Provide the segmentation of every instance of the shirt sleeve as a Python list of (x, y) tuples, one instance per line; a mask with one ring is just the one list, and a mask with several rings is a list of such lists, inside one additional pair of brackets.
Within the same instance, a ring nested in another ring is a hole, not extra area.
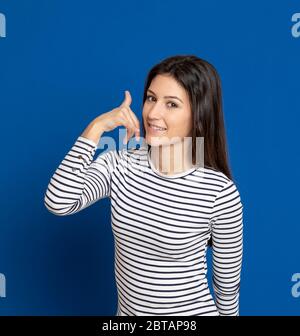
[(243, 246), (243, 205), (241, 201), (240, 195), (233, 181), (230, 179), (218, 194), (215, 200), (211, 219), (212, 239), (213, 286), (215, 297), (216, 305), (220, 315), (239, 316), (239, 307), (240, 277), (242, 264)]
[(94, 155), (98, 145), (93, 141), (84, 137), (79, 136), (70, 150), (66, 155), (56, 170), (51, 178), (44, 196), (44, 203), (47, 209), (53, 214), (61, 216), (74, 214), (96, 202), (98, 200), (110, 196), (111, 177), (112, 173), (116, 166), (120, 153), (115, 150), (113, 150), (99, 154), (97, 158), (93, 161)]

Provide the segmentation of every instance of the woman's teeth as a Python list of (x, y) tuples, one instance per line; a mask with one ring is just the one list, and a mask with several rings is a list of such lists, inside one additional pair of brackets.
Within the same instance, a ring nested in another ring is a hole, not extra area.
[(149, 127), (153, 129), (158, 131), (162, 131), (166, 130), (166, 128), (162, 128), (154, 125), (149, 124)]

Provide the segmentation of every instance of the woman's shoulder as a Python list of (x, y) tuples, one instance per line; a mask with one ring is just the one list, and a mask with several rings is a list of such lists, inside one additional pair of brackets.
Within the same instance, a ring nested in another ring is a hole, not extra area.
[(234, 178), (230, 178), (223, 172), (215, 168), (207, 166), (205, 166), (204, 169), (204, 177), (206, 180), (206, 182), (213, 184), (216, 188), (217, 193), (224, 192), (225, 190), (229, 190), (238, 192), (238, 184), (235, 180)]
[(225, 173), (213, 167), (209, 166), (203, 166), (205, 167), (200, 170), (204, 172), (205, 179), (206, 178), (213, 181), (215, 181), (223, 185), (228, 183), (231, 181), (233, 182)]

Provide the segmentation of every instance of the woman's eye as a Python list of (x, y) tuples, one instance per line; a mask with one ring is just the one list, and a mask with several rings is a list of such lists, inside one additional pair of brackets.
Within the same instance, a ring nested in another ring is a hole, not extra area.
[[(170, 101), (170, 102), (167, 103), (172, 105), (168, 107), (174, 108), (177, 108), (178, 107), (176, 103), (175, 105), (175, 103)], [(153, 101), (148, 98), (154, 98), (155, 99), (153, 96), (149, 95), (147, 95), (146, 98), (148, 101)]]
[(174, 105), (170, 107), (172, 107), (176, 108), (177, 106), (178, 105), (172, 102), (168, 102)]
[[(147, 95), (146, 99), (149, 100), (148, 98), (151, 98), (149, 97), (153, 98), (153, 96), (149, 95)], [(150, 99), (150, 101), (151, 101), (151, 100)]]

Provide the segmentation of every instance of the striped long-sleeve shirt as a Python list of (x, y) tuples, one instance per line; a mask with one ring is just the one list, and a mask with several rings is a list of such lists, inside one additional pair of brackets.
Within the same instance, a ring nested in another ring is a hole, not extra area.
[[(138, 149), (127, 149), (111, 150), (101, 153), (94, 159), (97, 144), (89, 139), (79, 136), (52, 176), (45, 194), (44, 203), (50, 212), (61, 216), (74, 214), (101, 199), (109, 196), (111, 207), (111, 221), (115, 250), (114, 266), (118, 297), (117, 316), (153, 315), (239, 315), (239, 296), (243, 246), (243, 206), (235, 183), (224, 174), (211, 168), (200, 167), (172, 175), (165, 175), (155, 168), (146, 146), (142, 146)], [(206, 256), (208, 241), (212, 237), (212, 281), (214, 292), (214, 298), (210, 291), (207, 279), (207, 265)]]

